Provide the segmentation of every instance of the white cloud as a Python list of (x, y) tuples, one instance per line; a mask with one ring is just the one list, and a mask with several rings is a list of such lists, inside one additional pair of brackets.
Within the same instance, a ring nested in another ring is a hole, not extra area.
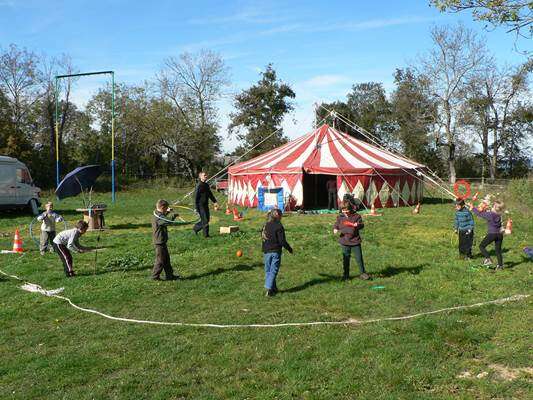
[(247, 6), (232, 14), (224, 15), (209, 15), (198, 18), (191, 19), (186, 22), (192, 25), (225, 25), (237, 23), (244, 24), (268, 24), (279, 23), (291, 19), (295, 12), (294, 10), (282, 9), (277, 6), (272, 8), (267, 2), (259, 2), (255, 3), (249, 4)]
[(287, 24), (261, 31), (260, 35), (268, 35), (293, 32), (310, 33), (341, 31), (358, 31), (371, 29), (384, 28), (394, 26), (435, 21), (436, 18), (432, 17), (411, 16), (407, 16), (398, 18), (376, 19), (361, 21), (337, 22), (334, 21), (318, 23), (310, 23), (306, 24), (300, 23)]
[(324, 87), (328, 87), (333, 85), (344, 84), (350, 81), (348, 77), (341, 75), (325, 74), (327, 75), (321, 75), (315, 76), (303, 82), (302, 85), (309, 88)]

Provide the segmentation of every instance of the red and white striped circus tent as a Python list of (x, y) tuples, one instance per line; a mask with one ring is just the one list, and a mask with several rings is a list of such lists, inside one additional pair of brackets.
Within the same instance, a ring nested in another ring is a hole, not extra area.
[(376, 208), (412, 205), (421, 201), (423, 193), (423, 178), (421, 172), (426, 166), (354, 138), (327, 125), (323, 125), (312, 132), (285, 144), (269, 152), (228, 168), (229, 180), (228, 187), (230, 203), (255, 208), (258, 204), (258, 187), (283, 187), (285, 202), (291, 208), (325, 208), (327, 201), (326, 181), (336, 178), (339, 202), (346, 193), (352, 193), (368, 207), (373, 203)]

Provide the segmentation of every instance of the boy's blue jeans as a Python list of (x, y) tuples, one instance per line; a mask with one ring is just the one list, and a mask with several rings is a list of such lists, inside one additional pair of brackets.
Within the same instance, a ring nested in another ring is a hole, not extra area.
[(277, 289), (276, 280), (277, 275), (280, 267), (281, 259), (281, 253), (274, 252), (270, 253), (264, 253), (264, 258), (265, 280), (265, 288), (269, 290)]

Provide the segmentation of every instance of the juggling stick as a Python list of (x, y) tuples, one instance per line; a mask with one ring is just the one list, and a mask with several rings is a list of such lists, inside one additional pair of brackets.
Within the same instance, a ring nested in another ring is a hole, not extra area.
[(359, 225), (358, 224), (357, 222), (345, 221), (342, 224), (345, 226), (353, 228), (355, 228)]

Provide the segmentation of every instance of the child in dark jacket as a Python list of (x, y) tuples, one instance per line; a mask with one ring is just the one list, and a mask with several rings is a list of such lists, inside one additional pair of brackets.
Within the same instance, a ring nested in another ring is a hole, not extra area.
[(285, 248), (288, 252), (292, 254), (293, 250), (286, 240), (284, 227), (281, 223), (282, 213), (280, 209), (271, 209), (267, 215), (267, 221), (262, 230), (262, 250), (264, 254), (265, 284), (265, 288), (267, 289), (266, 296), (270, 297), (275, 295), (278, 291), (276, 281), (281, 262), (281, 258), (282, 248)]
[(359, 232), (364, 226), (364, 224), (361, 216), (353, 210), (353, 206), (349, 201), (343, 200), (342, 202), (341, 209), (342, 213), (338, 216), (333, 228), (333, 233), (341, 235), (338, 240), (342, 250), (343, 258), (343, 279), (348, 281), (349, 277), (350, 263), (351, 253), (353, 253), (359, 266), (360, 273), (359, 278), (365, 280), (371, 279), (365, 270), (361, 246), (361, 238)]
[(459, 237), (459, 254), (466, 259), (472, 258), (472, 249), (474, 234), (474, 220), (471, 212), (465, 206), (465, 202), (461, 199), (457, 199), (455, 204), (456, 214), (455, 212), (454, 228)]
[(160, 275), (163, 270), (165, 271), (165, 280), (174, 280), (179, 279), (179, 276), (174, 274), (167, 245), (168, 237), (168, 233), (167, 226), (172, 223), (178, 215), (177, 214), (167, 215), (173, 210), (169, 207), (169, 203), (165, 200), (159, 199), (156, 204), (156, 209), (153, 214), (152, 225), (153, 234), (152, 239), (155, 249), (155, 260), (152, 272), (152, 280), (160, 280)]
[(491, 265), (492, 261), (486, 247), (493, 242), (495, 243), (495, 250), (498, 262), (495, 270), (499, 270), (503, 269), (502, 245), (503, 241), (502, 216), (505, 207), (503, 202), (499, 201), (495, 201), (491, 210), (492, 211), (482, 211), (475, 207), (472, 208), (472, 212), (476, 215), (486, 220), (488, 225), (488, 230), (487, 234), (480, 244), (479, 248), (485, 259), (483, 264), (487, 266)]

